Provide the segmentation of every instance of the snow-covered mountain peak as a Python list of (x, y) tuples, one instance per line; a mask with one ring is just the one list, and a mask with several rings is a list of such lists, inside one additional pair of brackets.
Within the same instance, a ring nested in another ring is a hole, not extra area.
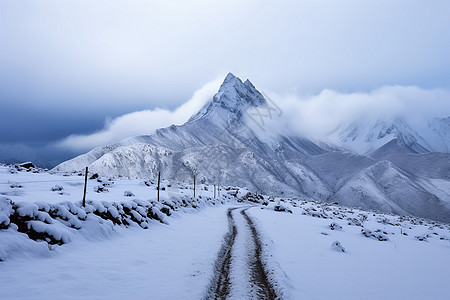
[(226, 77), (217, 94), (213, 98), (211, 105), (219, 105), (222, 107), (235, 112), (239, 110), (245, 109), (249, 107), (257, 107), (265, 104), (266, 102), (265, 98), (261, 94), (248, 79), (244, 82), (240, 81), (242, 80), (231, 73), (229, 73)]
[(213, 99), (209, 102), (195, 115), (190, 120), (190, 122), (197, 120), (202, 117), (209, 114), (228, 115), (229, 119), (233, 119), (230, 113), (238, 117), (242, 117), (244, 112), (249, 108), (262, 106), (266, 104), (267, 102), (263, 95), (260, 93), (248, 79), (244, 83), (242, 80), (231, 73), (229, 73), (225, 78), (217, 93), (213, 97)]
[(228, 73), (219, 89), (219, 91), (228, 87), (236, 85), (242, 85), (243, 83), (239, 78), (232, 73)]

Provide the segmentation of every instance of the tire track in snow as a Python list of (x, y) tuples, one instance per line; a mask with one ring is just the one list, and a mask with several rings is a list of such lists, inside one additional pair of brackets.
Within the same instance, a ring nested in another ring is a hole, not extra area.
[(252, 257), (251, 267), (252, 265), (252, 282), (256, 285), (257, 289), (257, 294), (260, 299), (275, 299), (277, 298), (275, 290), (269, 280), (268, 275), (261, 258), (262, 247), (263, 247), (257, 231), (255, 226), (253, 222), (250, 217), (246, 213), (247, 208), (241, 211), (241, 212), (248, 224), (252, 237), (254, 245), (254, 256), (250, 256)]
[[(250, 291), (260, 299), (277, 299), (276, 292), (268, 278), (267, 272), (262, 261), (262, 244), (255, 226), (251, 218), (245, 212), (248, 208), (242, 208), (236, 207), (228, 209), (227, 215), (229, 230), (225, 237), (215, 265), (215, 272), (213, 277), (205, 299), (227, 299), (230, 295), (231, 290), (234, 283), (230, 273), (233, 266), (233, 256), (240, 252), (235, 249), (235, 242), (238, 234), (242, 234), (247, 236), (248, 246), (244, 248), (246, 253), (241, 253), (242, 257), (245, 261), (245, 267), (248, 269), (243, 271), (249, 271), (250, 277), (249, 282), (245, 283)], [(239, 227), (234, 218), (241, 216), (243, 221)], [(233, 211), (240, 208), (240, 214), (233, 216)], [(249, 295), (239, 295), (243, 298)], [(242, 284), (240, 281), (238, 284)]]

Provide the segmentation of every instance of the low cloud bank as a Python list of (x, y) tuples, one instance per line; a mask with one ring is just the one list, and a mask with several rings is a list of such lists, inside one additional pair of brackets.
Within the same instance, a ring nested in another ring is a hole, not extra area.
[[(326, 89), (316, 95), (301, 97), (297, 95), (284, 95), (269, 93), (266, 97), (271, 105), (275, 105), (280, 113), (274, 114), (272, 118), (266, 118), (264, 134), (277, 133), (288, 135), (297, 135), (317, 140), (326, 140), (327, 135), (339, 125), (346, 125), (355, 121), (375, 121), (379, 119), (386, 120), (398, 117), (404, 118), (414, 126), (421, 126), (434, 117), (450, 117), (450, 91), (442, 89), (424, 89), (414, 86), (386, 86), (368, 92), (344, 93)], [(169, 126), (173, 124), (182, 124), (201, 109), (219, 88), (221, 80), (215, 80), (205, 85), (194, 93), (193, 97), (184, 104), (172, 111), (163, 109), (159, 109), (139, 111), (127, 114), (108, 121), (103, 129), (92, 134), (82, 135), (71, 135), (57, 143), (58, 147), (75, 151), (87, 151), (97, 146), (117, 142), (129, 137), (150, 134), (157, 129)]]
[(279, 133), (300, 135), (315, 139), (322, 139), (339, 125), (346, 125), (355, 121), (374, 121), (379, 119), (386, 120), (399, 117), (404, 119), (414, 126), (422, 126), (431, 119), (437, 117), (443, 118), (450, 116), (450, 91), (442, 89), (424, 89), (414, 86), (385, 86), (368, 92), (348, 93), (342, 93), (327, 89), (316, 95), (301, 97), (294, 95), (269, 94), (270, 99), (281, 109), (282, 113), (280, 117), (274, 117), (266, 125)]

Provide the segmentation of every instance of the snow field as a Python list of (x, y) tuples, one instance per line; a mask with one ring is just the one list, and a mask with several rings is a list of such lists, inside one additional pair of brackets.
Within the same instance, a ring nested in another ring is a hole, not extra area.
[[(263, 243), (261, 257), (269, 279), (282, 299), (446, 299), (450, 262), (450, 225), (428, 220), (342, 207), (337, 205), (286, 198), (263, 197), (240, 189), (236, 199), (223, 190), (221, 199), (211, 199), (213, 187), (198, 184), (197, 199), (192, 198), (193, 191), (188, 184), (162, 181), (161, 203), (156, 202), (156, 187), (154, 179), (143, 180), (98, 178), (89, 180), (86, 209), (81, 207), (83, 176), (18, 172), (11, 174), (7, 167), (0, 167), (0, 260), (0, 299), (202, 299), (211, 284), (219, 251), (228, 228), (227, 208), (250, 203), (236, 203), (234, 199), (251, 202), (256, 206), (247, 210)], [(233, 283), (230, 298), (238, 298), (242, 295), (256, 296), (248, 284), (251, 276), (248, 266), (252, 235), (246, 221), (237, 208), (233, 213), (238, 231), (232, 253), (231, 275)], [(109, 191), (93, 192), (96, 187), (102, 187)], [(345, 251), (335, 245), (338, 241)]]
[(0, 299), (201, 299), (206, 290), (212, 276), (214, 264), (223, 236), (227, 230), (226, 211), (229, 205), (222, 205), (214, 208), (208, 207), (194, 213), (177, 212), (170, 217), (170, 227), (160, 223), (152, 224), (151, 230), (143, 230), (137, 227), (129, 228), (117, 227), (114, 238), (97, 241), (78, 239), (74, 242), (57, 247), (47, 258), (33, 259), (26, 257), (17, 258), (0, 265), (1, 282)]
[[(361, 232), (361, 227), (354, 224), (348, 225), (349, 221), (345, 219), (325, 219), (317, 215), (313, 217), (305, 212), (303, 207), (292, 207), (293, 214), (265, 209), (254, 208), (247, 211), (254, 218), (273, 243), (271, 252), (286, 275), (283, 280), (291, 288), (292, 299), (448, 299), (448, 291), (450, 259), (449, 227), (445, 226), (413, 225), (406, 221), (401, 223), (402, 230), (379, 219), (383, 215), (374, 216), (366, 211), (369, 218), (361, 224), (368, 230), (374, 231), (380, 229), (388, 233), (388, 241), (381, 241), (375, 238), (367, 238)], [(440, 232), (426, 241), (420, 241), (417, 237), (429, 231)], [(336, 240), (345, 248), (345, 252), (334, 250), (332, 246)], [(332, 223), (342, 226), (340, 230), (329, 228)], [(320, 205), (304, 204), (310, 207), (309, 212), (313, 208), (319, 210)], [(385, 216), (386, 220), (391, 221), (399, 217)], [(349, 209), (342, 209), (346, 215), (350, 217)], [(408, 237), (400, 233), (405, 231), (409, 232)]]
[[(18, 171), (5, 166), (0, 166), (0, 231), (0, 261), (4, 261), (16, 256), (41, 256), (46, 251), (53, 250), (56, 246), (68, 243), (80, 236), (86, 239), (93, 240), (109, 238), (116, 233), (116, 226), (136, 226), (146, 229), (156, 222), (167, 223), (166, 217), (171, 215), (174, 210), (194, 210), (198, 208), (211, 205), (222, 204), (233, 197), (223, 192), (220, 198), (212, 199), (209, 195), (213, 196), (214, 191), (207, 186), (201, 184), (197, 185), (196, 200), (189, 195), (194, 193), (187, 184), (162, 181), (160, 195), (161, 202), (156, 202), (156, 183), (151, 180), (119, 179), (113, 180), (99, 177), (94, 174), (88, 182), (88, 189), (86, 207), (81, 206), (81, 195), (76, 195), (83, 190), (84, 177), (77, 174), (68, 175), (64, 174), (52, 174), (35, 168), (32, 172)], [(138, 196), (148, 196), (143, 201), (130, 195), (132, 189)], [(94, 192), (100, 187), (104, 188), (104, 192)]]
[[(83, 197), (84, 181), (84, 175), (79, 177), (78, 173), (51, 173), (43, 171), (36, 173), (23, 171), (12, 173), (10, 167), (0, 165), (0, 196), (4, 196), (10, 199), (14, 202), (31, 202), (42, 201), (46, 203), (59, 203), (65, 201), (77, 202), (81, 201)], [(100, 177), (88, 180), (86, 200), (117, 202), (121, 200), (129, 199), (156, 200), (157, 192), (157, 182), (156, 178), (141, 179), (127, 178), (117, 178)], [(172, 197), (193, 196), (193, 183), (172, 181), (161, 178), (161, 184), (160, 197), (163, 199), (169, 199)], [(197, 183), (196, 194), (199, 198), (206, 197), (214, 197), (213, 185), (205, 185)], [(97, 192), (99, 187), (103, 188), (104, 192)], [(89, 173), (89, 177), (93, 177), (94, 173)], [(129, 196), (130, 191), (135, 196)]]

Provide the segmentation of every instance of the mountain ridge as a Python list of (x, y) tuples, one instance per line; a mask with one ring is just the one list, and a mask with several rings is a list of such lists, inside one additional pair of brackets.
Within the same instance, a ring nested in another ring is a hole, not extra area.
[[(366, 208), (425, 217), (450, 223), (450, 195), (443, 192), (440, 184), (449, 180), (446, 174), (450, 174), (450, 154), (437, 155), (427, 152), (419, 154), (423, 141), (417, 138), (409, 125), (400, 120), (385, 124), (378, 122), (372, 135), (382, 145), (373, 151), (371, 157), (323, 143), (318, 144), (305, 138), (276, 134), (272, 136), (261, 136), (249, 127), (251, 109), (264, 109), (268, 104), (264, 97), (248, 79), (244, 83), (230, 72), (216, 94), (200, 111), (183, 124), (159, 129), (153, 134), (129, 138), (121, 142), (96, 148), (85, 154), (58, 165), (53, 171), (69, 172), (83, 170), (87, 165), (92, 172), (108, 176), (121, 176), (143, 178), (155, 178), (160, 171), (165, 178), (188, 182), (195, 176), (199, 182), (245, 187), (255, 192), (331, 202), (336, 201), (349, 206), (362, 206)], [(398, 183), (398, 188), (390, 185), (386, 178)], [(419, 157), (416, 164), (412, 157)], [(414, 199), (415, 203), (411, 204), (409, 199)], [(366, 134), (371, 131), (360, 131)], [(357, 137), (362, 137), (358, 131)]]

